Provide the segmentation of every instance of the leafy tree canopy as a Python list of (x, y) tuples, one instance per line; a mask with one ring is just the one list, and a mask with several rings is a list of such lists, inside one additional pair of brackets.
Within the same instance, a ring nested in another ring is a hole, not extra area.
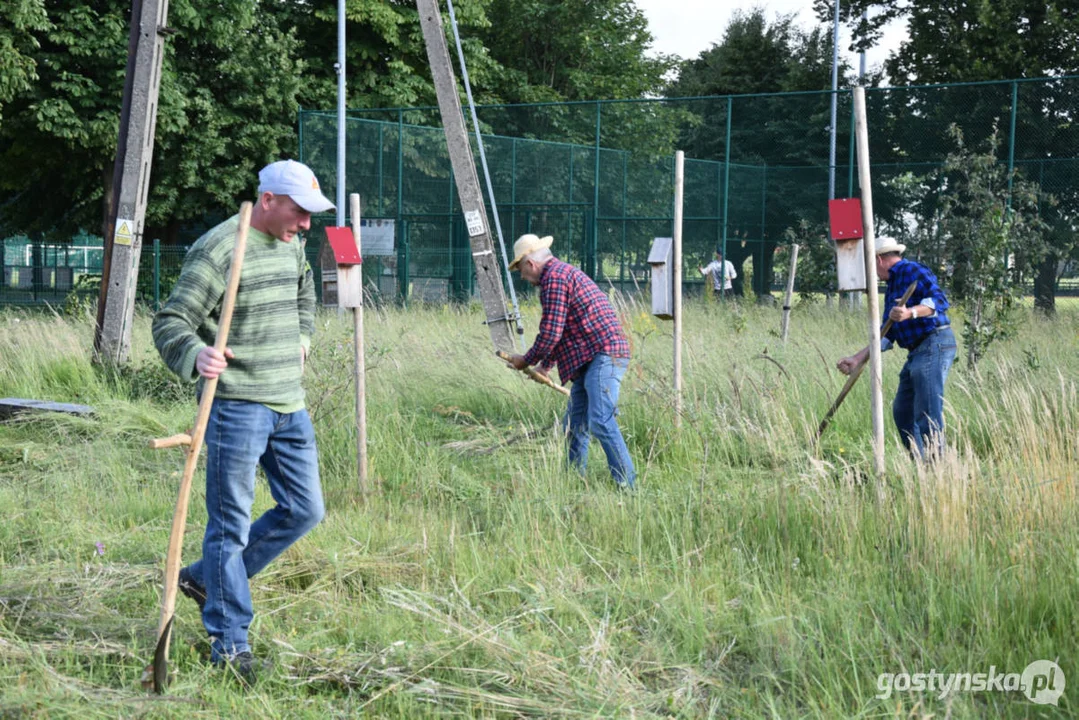
[(0, 5), (0, 121), (3, 121), (2, 108), (16, 93), (29, 89), (37, 78), (36, 65), (33, 55), (39, 46), (33, 32), (47, 28), (47, 20), (43, 0), (9, 0)]
[[(995, 0), (989, 3), (982, 0), (853, 0), (840, 4), (841, 18), (855, 29), (852, 50), (867, 47), (880, 40), (883, 26), (896, 19), (906, 20), (909, 37), (886, 63), (885, 68), (893, 82), (911, 84), (1008, 79), (1065, 75), (1079, 73), (1079, 7), (1071, 0)], [(826, 0), (816, 0), (814, 6), (819, 19), (830, 21), (835, 6)], [(865, 23), (861, 18), (863, 11), (869, 11)]]
[(649, 56), (647, 52), (653, 40), (645, 17), (632, 0), (492, 0), (489, 13), (495, 19), (483, 33), (482, 38), (492, 57), (505, 69), (497, 78), (495, 93), (505, 102), (527, 102), (635, 98), (658, 94), (663, 87), (665, 75), (675, 66), (675, 58)]
[[(670, 97), (747, 94), (829, 89), (831, 85), (831, 36), (820, 27), (805, 30), (796, 25), (793, 15), (779, 15), (770, 24), (762, 8), (754, 8), (748, 12), (736, 11), (724, 33), (721, 42), (702, 52), (699, 57), (685, 62), (667, 92)], [(849, 73), (849, 67), (841, 66), (843, 77)]]
[[(296, 114), (299, 107), (336, 107), (337, 18), (335, 5), (281, 0), (220, 0), (209, 5), (192, 0), (171, 0), (167, 24), (176, 31), (165, 43), (147, 224), (150, 231), (172, 238), (179, 225), (230, 209), (254, 190), (256, 170), (267, 161), (297, 154)], [(80, 228), (99, 228), (109, 200), (130, 31), (130, 6), (108, 0), (78, 0), (69, 3), (11, 0), (0, 4), (0, 158), (7, 169), (0, 181), (0, 229), (23, 232), (50, 231), (62, 236)], [(644, 18), (631, 0), (457, 0), (454, 7), (477, 102), (639, 97), (657, 91), (673, 61), (645, 56), (651, 40)], [(412, 0), (347, 0), (347, 105), (352, 108), (404, 107), (436, 104), (417, 12)]]

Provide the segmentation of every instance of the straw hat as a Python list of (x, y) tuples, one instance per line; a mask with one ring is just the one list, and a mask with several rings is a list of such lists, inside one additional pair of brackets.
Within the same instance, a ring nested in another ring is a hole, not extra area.
[(550, 247), (553, 242), (553, 236), (546, 236), (541, 238), (534, 234), (524, 234), (514, 244), (514, 258), (508, 267), (511, 271), (516, 270), (519, 264), (524, 257), (533, 252)]
[(876, 254), (879, 255), (889, 253), (904, 253), (906, 249), (906, 245), (896, 242), (894, 238), (886, 237), (879, 237), (877, 240)]

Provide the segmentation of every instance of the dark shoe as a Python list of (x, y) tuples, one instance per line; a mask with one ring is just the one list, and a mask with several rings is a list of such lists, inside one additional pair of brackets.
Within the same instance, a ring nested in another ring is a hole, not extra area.
[(179, 572), (178, 589), (184, 595), (197, 603), (201, 614), (203, 611), (206, 603), (207, 597), (205, 589), (200, 585), (197, 582), (191, 574), (187, 567), (183, 567)]
[(219, 667), (225, 668), (233, 673), (244, 683), (248, 685), (255, 684), (259, 673), (268, 669), (272, 666), (268, 660), (259, 660), (249, 651), (243, 651), (226, 660), (214, 663)]

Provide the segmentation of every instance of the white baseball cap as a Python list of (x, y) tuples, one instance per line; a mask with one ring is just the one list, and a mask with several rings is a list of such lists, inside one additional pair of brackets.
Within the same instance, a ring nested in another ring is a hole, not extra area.
[(335, 209), (335, 205), (321, 193), (319, 184), (312, 170), (302, 163), (289, 159), (269, 164), (260, 171), (258, 191), (260, 195), (264, 192), (289, 196), (301, 207), (311, 213), (319, 213)]

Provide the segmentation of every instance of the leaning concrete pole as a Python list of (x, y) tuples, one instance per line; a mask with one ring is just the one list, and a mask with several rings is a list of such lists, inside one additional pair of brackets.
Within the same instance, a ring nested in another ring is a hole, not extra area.
[(133, 0), (128, 60), (113, 178), (112, 199), (104, 235), (104, 261), (94, 342), (94, 356), (97, 361), (118, 364), (126, 362), (129, 352), (153, 149), (168, 5), (167, 0)]
[(867, 120), (864, 87), (854, 87), (853, 95), (855, 107), (856, 139), (863, 226), (863, 239), (866, 287), (870, 336), (869, 342), (870, 358), (869, 362), (873, 432), (874, 467), (878, 477), (883, 476), (885, 469), (884, 444), (884, 431), (880, 335), (880, 320), (875, 248), (876, 248), (871, 185)]
[(437, 97), (459, 199), (465, 218), (476, 275), (486, 319), (495, 349), (510, 353), (514, 353), (513, 332), (514, 319), (507, 310), (507, 302), (498, 261), (495, 252), (476, 169), (464, 122), (456, 80), (452, 69), (441, 16), (436, 0), (416, 0)]

